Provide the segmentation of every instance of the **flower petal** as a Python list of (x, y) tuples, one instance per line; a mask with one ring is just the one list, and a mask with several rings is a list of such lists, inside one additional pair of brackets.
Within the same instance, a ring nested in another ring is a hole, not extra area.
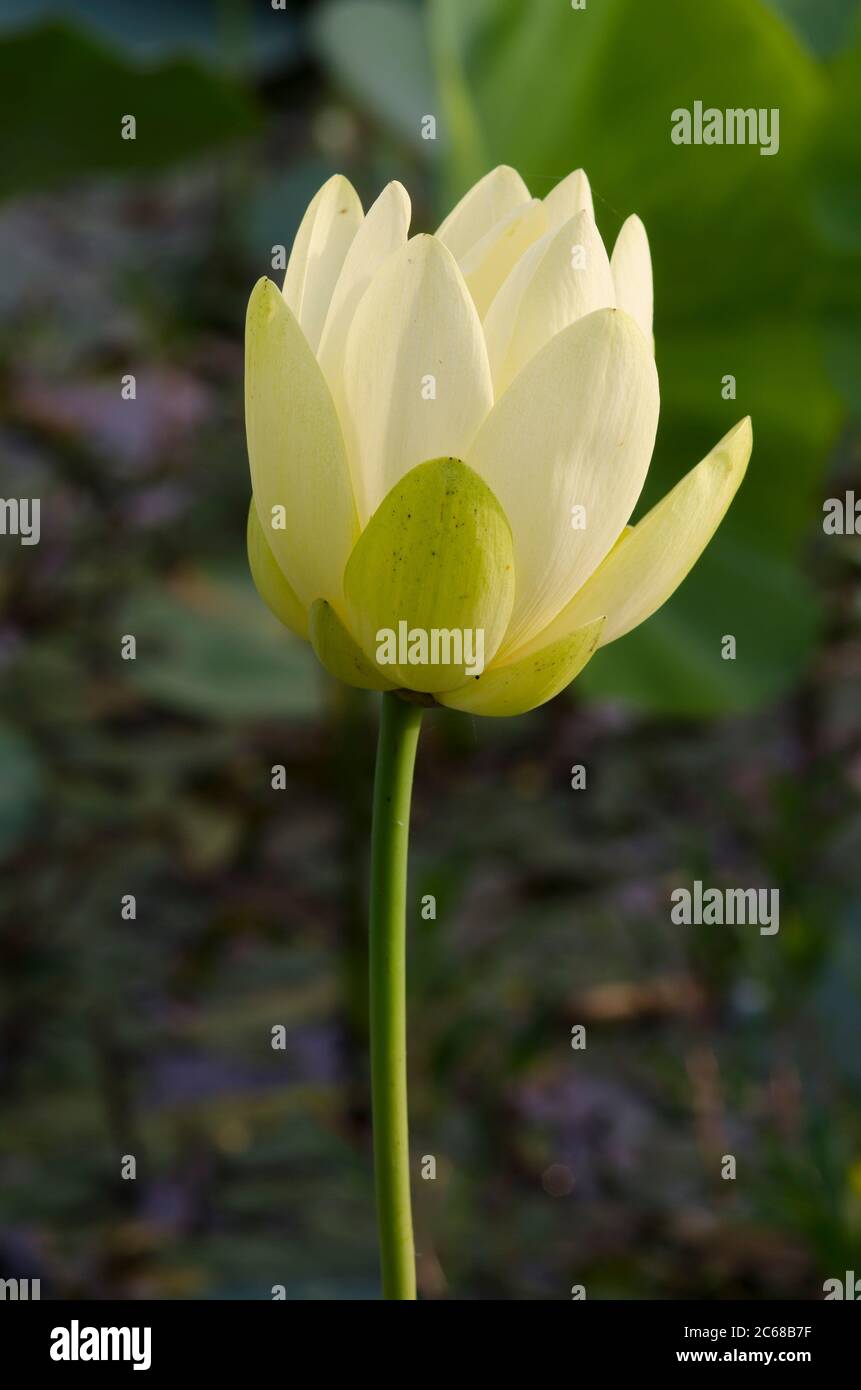
[(348, 250), (331, 299), (317, 354), (318, 359), (334, 395), (338, 395), (347, 332), (360, 300), (376, 272), (391, 253), (406, 242), (411, 212), (410, 198), (402, 184), (394, 180), (388, 184), (368, 211)]
[(279, 567), (261, 526), (254, 500), (252, 496), (247, 523), (247, 547), (250, 571), (258, 593), (276, 617), (287, 627), (304, 640), (308, 640), (308, 613), (286, 580)]
[(682, 480), (633, 527), (628, 529), (592, 576), (526, 650), (555, 641), (600, 613), (607, 614), (600, 645), (617, 640), (652, 615), (675, 591), (696, 562), (720, 524), (745, 473), (752, 448), (751, 420), (746, 416)]
[(581, 211), (588, 211), (594, 221), (594, 205), (589, 181), (583, 169), (578, 169), (560, 181), (543, 199), (551, 230), (560, 226)]
[(257, 283), (249, 301), (246, 325), (246, 428), (254, 498), (264, 534), (286, 579), (306, 608), (319, 596), (341, 604), (343, 568), (359, 530), (341, 430), (325, 379), (297, 322), (274, 283), (264, 278)]
[(652, 343), (653, 323), (653, 290), (651, 257), (645, 228), (639, 217), (632, 215), (624, 223), (618, 235), (611, 257), (611, 266), (615, 287), (617, 305), (631, 315), (640, 326), (648, 341)]
[(493, 408), (466, 459), (496, 494), (513, 527), (517, 592), (504, 652), (513, 651), (537, 634), (581, 586), (607, 553), (630, 515), (643, 485), (653, 447), (659, 408), (658, 383), (653, 358), (639, 328), (629, 316), (618, 310), (600, 310), (563, 329), (532, 359)]
[(316, 352), (334, 289), (350, 246), (362, 221), (362, 205), (349, 180), (336, 174), (323, 185), (309, 204), (293, 243), (283, 286), (284, 299), (300, 324), (312, 349)]
[(522, 255), (547, 229), (547, 219), (543, 204), (539, 199), (515, 209), (504, 217), (468, 251), (459, 263), (480, 317), (484, 317), (496, 293)]
[(319, 662), (337, 679), (355, 688), (378, 690), (390, 690), (396, 687), (384, 678), (376, 666), (366, 657), (347, 630), (330, 604), (321, 599), (312, 604), (309, 620), (309, 632), (311, 644)]
[[(501, 375), (523, 298), (554, 236), (554, 232), (548, 230), (524, 252), (499, 288), (484, 317), (483, 326), (492, 376), (495, 384), (497, 376)], [(501, 394), (495, 385), (496, 396)]]
[(495, 168), (472, 186), (438, 228), (436, 235), (452, 252), (457, 259), (461, 258), (508, 213), (530, 200), (530, 193), (521, 176), (511, 167), (502, 165)]
[(357, 502), (363, 523), (393, 486), (410, 469), (426, 458), (447, 455), (462, 457), (492, 403), (492, 388), (483, 334), (476, 310), (453, 256), (435, 237), (417, 236), (387, 259), (361, 300), (348, 335), (344, 363), (344, 395), (347, 444), (357, 483)]
[(505, 665), (494, 665), (458, 689), (440, 694), (436, 697), (439, 703), (471, 714), (498, 717), (519, 715), (546, 703), (572, 682), (587, 663), (598, 647), (603, 619), (599, 619), (530, 654)]
[[(348, 619), (364, 652), (404, 687), (424, 691), (450, 690), (465, 682), (471, 662), (466, 642), (483, 642), (482, 666), (493, 658), (508, 623), (515, 590), (510, 526), (497, 500), (483, 481), (465, 463), (453, 458), (439, 458), (419, 464), (394, 486), (363, 531), (347, 564), (344, 583)], [(434, 632), (456, 635), (447, 659), (432, 660), (430, 645), (425, 659), (416, 647), (417, 661), (405, 660), (398, 649), (389, 663), (380, 652), (385, 633), (408, 636), (418, 631), (429, 645)], [(463, 659), (455, 659), (458, 641)]]
[(565, 327), (595, 310), (615, 306), (615, 291), (608, 258), (594, 219), (588, 211), (581, 211), (536, 245), (534, 258), (522, 262), (532, 270), (510, 278), (494, 301), (488, 314), (485, 328), (495, 392), (497, 399), (540, 348)]

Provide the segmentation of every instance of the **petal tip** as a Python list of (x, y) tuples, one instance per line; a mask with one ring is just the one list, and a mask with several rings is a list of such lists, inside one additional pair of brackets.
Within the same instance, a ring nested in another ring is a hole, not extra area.
[(740, 464), (746, 467), (752, 449), (753, 441), (752, 419), (751, 415), (746, 415), (729, 430), (716, 448), (720, 449), (724, 446), (732, 446), (735, 453), (733, 463)]
[(329, 177), (321, 186), (319, 192), (322, 193), (327, 189), (338, 190), (348, 196), (357, 197), (356, 191), (351, 182), (344, 173), (336, 172)]
[(625, 341), (645, 346), (649, 356), (653, 360), (652, 348), (642, 326), (634, 316), (624, 308), (617, 306), (595, 311), (595, 315), (600, 314), (607, 315), (607, 327), (608, 331), (616, 342)]
[(250, 320), (252, 316), (256, 315), (267, 321), (271, 318), (281, 304), (286, 305), (281, 292), (276, 284), (267, 276), (261, 276), (255, 284), (249, 297), (247, 316)]
[(403, 183), (400, 180), (394, 179), (388, 182), (383, 191), (391, 196), (403, 200), (409, 204), (411, 201), (409, 192)]
[(264, 275), (258, 279), (252, 289), (250, 297), (251, 301), (263, 297), (271, 292), (278, 296), (279, 292), (277, 287), (270, 277)]
[(442, 259), (442, 253), (450, 254), (442, 241), (432, 233), (423, 232), (412, 235), (395, 253), (396, 256), (403, 256), (408, 263), (418, 257), (425, 261), (436, 255)]

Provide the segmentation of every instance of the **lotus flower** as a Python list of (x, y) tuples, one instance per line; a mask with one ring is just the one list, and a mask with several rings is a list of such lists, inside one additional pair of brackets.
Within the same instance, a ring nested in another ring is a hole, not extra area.
[[(549, 700), (572, 681), (597, 648), (628, 633), (663, 604), (687, 574), (718, 526), (745, 472), (752, 441), (750, 419), (741, 420), (636, 526), (627, 525), (646, 479), (657, 428), (660, 396), (653, 352), (651, 263), (646, 233), (638, 216), (627, 218), (609, 258), (596, 225), (588, 179), (577, 170), (537, 200), (514, 169), (499, 166), (471, 188), (433, 235), (408, 236), (410, 200), (399, 182), (388, 184), (366, 215), (348, 179), (336, 175), (321, 188), (307, 209), (290, 254), (283, 290), (264, 277), (252, 292), (247, 318), (246, 417), (253, 490), (248, 529), (250, 565), (259, 592), (282, 621), (310, 644), (327, 670), (355, 687), (416, 692), (427, 701), (490, 717), (522, 713)], [(483, 665), (478, 675), (454, 643), (441, 645), (433, 661), (421, 643), (381, 661), (380, 633), (482, 633)]]
[(634, 527), (627, 525), (646, 478), (657, 429), (659, 397), (653, 351), (651, 262), (645, 231), (637, 216), (625, 221), (609, 259), (597, 229), (587, 178), (577, 170), (538, 201), (513, 169), (500, 166), (473, 187), (433, 234), (408, 238), (410, 202), (400, 183), (389, 184), (365, 216), (350, 182), (335, 176), (314, 197), (297, 232), (282, 290), (263, 278), (252, 293), (247, 322), (246, 415), (253, 490), (248, 526), (249, 563), (259, 592), (283, 622), (308, 641), (328, 671), (350, 684), (383, 691), (374, 793), (369, 926), (370, 1030), (376, 1184), (383, 1294), (386, 1298), (415, 1299), (407, 1100), (405, 960), (407, 863), (411, 788), (423, 702), (491, 716), (516, 715), (546, 702), (573, 680), (598, 647), (623, 635), (650, 616), (676, 589), (714, 533), (744, 475), (751, 448), (751, 423), (744, 419)]

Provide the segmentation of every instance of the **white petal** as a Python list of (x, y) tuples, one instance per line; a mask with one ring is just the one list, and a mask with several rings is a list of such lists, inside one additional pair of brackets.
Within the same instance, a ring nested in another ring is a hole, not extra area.
[(614, 307), (615, 292), (608, 258), (593, 217), (584, 209), (536, 245), (534, 259), (528, 252), (494, 301), (488, 314), (485, 329), (496, 397), (500, 396), (526, 364), (554, 335), (578, 319), (598, 309)]
[(414, 465), (434, 457), (450, 456), (462, 458), (492, 403), (492, 388), (484, 340), (477, 312), (452, 254), (434, 237), (423, 235), (414, 238), (387, 259), (360, 302), (348, 334), (344, 366), (345, 419), (362, 523), (371, 515), (390, 488)]
[(543, 199), (551, 230), (562, 225), (578, 213), (585, 210), (594, 218), (594, 205), (589, 181), (583, 169), (578, 169), (559, 182)]
[(530, 193), (520, 175), (510, 166), (498, 166), (473, 185), (438, 228), (436, 235), (459, 260), (505, 215), (530, 200)]
[[(515, 546), (516, 597), (513, 614), (499, 659), (518, 649), (549, 623), (604, 558), (632, 512), (646, 475), (656, 432), (659, 405), (657, 376), (649, 348), (633, 319), (618, 310), (601, 310), (575, 322), (554, 337), (530, 362), (496, 404), (465, 459), (496, 493), (512, 527)], [(571, 524), (585, 517), (585, 529)]]
[(518, 314), (524, 295), (554, 236), (553, 231), (548, 231), (525, 251), (498, 290), (484, 318), (484, 331), (492, 375), (495, 381), (501, 375), (516, 323)]
[(341, 429), (326, 381), (297, 321), (273, 282), (263, 278), (257, 283), (249, 301), (246, 328), (246, 429), (255, 503), (265, 538), (291, 588), (306, 608), (319, 597), (342, 609), (342, 572), (359, 531)]
[(376, 272), (391, 253), (406, 242), (411, 212), (410, 198), (404, 188), (397, 180), (388, 184), (368, 211), (348, 250), (332, 296), (317, 355), (333, 393), (338, 396), (347, 332), (358, 304)]
[(648, 341), (652, 343), (653, 321), (653, 293), (652, 270), (649, 246), (645, 228), (639, 217), (632, 215), (624, 223), (618, 235), (611, 257), (611, 267), (615, 285), (617, 306), (626, 311), (638, 322)]
[(335, 175), (324, 184), (309, 204), (293, 244), (283, 286), (284, 299), (301, 326), (312, 350), (316, 352), (334, 288), (350, 246), (362, 221), (361, 202), (349, 181), (341, 175)]
[(685, 477), (632, 528), (628, 528), (600, 566), (550, 624), (529, 645), (525, 655), (565, 636), (600, 614), (607, 614), (600, 645), (622, 636), (650, 617), (674, 592), (696, 562), (720, 524), (744, 476), (752, 447), (751, 418), (745, 417)]
[(471, 248), (460, 262), (461, 269), (480, 316), (484, 316), (499, 288), (523, 254), (547, 229), (547, 219), (543, 203), (539, 200), (532, 200), (508, 214)]

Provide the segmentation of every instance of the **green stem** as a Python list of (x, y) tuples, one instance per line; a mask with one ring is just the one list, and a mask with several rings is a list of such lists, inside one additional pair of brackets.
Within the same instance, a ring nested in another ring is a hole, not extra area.
[(375, 1176), (383, 1293), (385, 1299), (414, 1300), (416, 1296), (415, 1263), (411, 1210), (407, 1100), (406, 1016), (406, 896), (410, 806), (414, 765), (422, 712), (420, 705), (408, 703), (393, 693), (383, 693), (374, 792), (371, 863), (370, 924), (370, 1027)]

